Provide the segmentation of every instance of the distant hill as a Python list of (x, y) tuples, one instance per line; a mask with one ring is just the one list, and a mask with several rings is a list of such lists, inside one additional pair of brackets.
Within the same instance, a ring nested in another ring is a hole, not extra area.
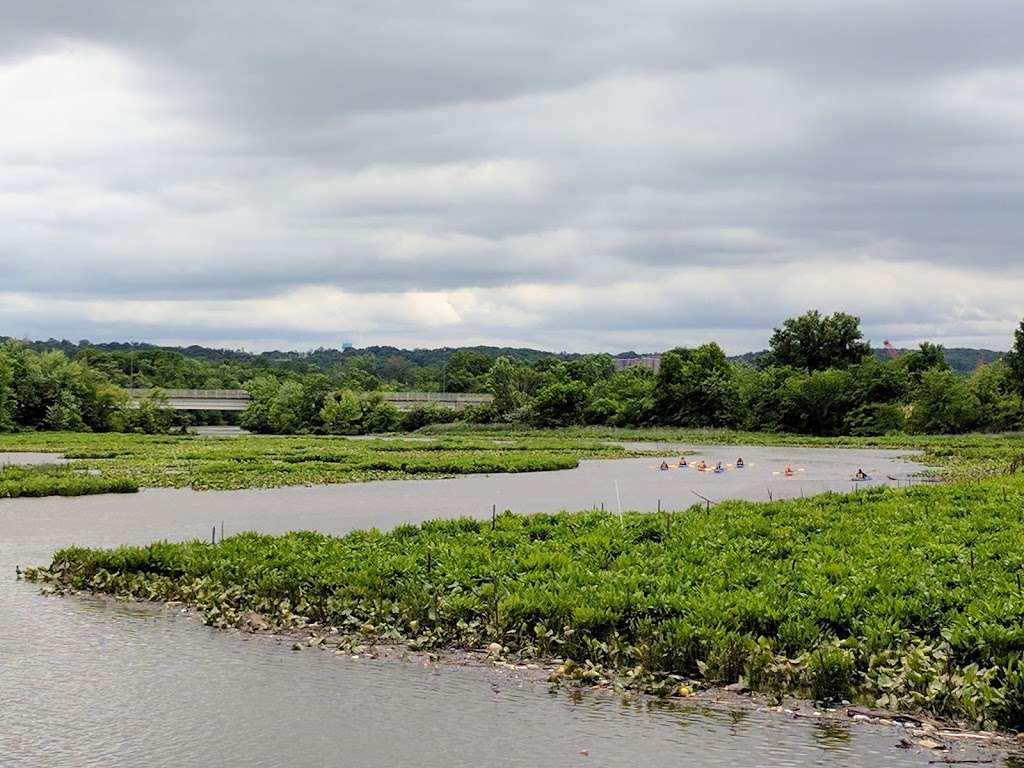
[[(980, 363), (987, 364), (1000, 359), (1005, 353), (986, 349), (964, 348), (946, 348), (944, 352), (951, 369), (958, 372), (965, 373), (973, 372)], [(731, 357), (731, 361), (753, 364), (761, 357), (767, 353), (767, 349), (757, 352), (751, 352)], [(884, 361), (890, 358), (890, 353), (884, 348), (873, 349), (874, 356), (880, 361)], [(901, 355), (914, 350), (906, 349), (896, 349), (896, 353)]]
[[(981, 364), (988, 364), (1002, 358), (1006, 353), (992, 350), (969, 348), (945, 348), (944, 352), (948, 363), (954, 371), (965, 373), (973, 372)], [(884, 349), (874, 349), (874, 355), (880, 360), (889, 359), (889, 353)], [(912, 350), (896, 349), (897, 353), (901, 355)]]
[[(445, 364), (455, 352), (462, 351), (481, 354), (490, 358), (504, 356), (529, 363), (540, 359), (555, 358), (567, 361), (583, 357), (583, 353), (555, 352), (526, 348), (479, 346), (405, 349), (389, 346), (375, 346), (343, 349), (321, 348), (305, 351), (288, 351), (274, 350), (257, 353), (196, 345), (184, 346), (169, 346), (138, 342), (92, 342), (85, 340), (77, 342), (53, 338), (46, 340), (18, 340), (38, 352), (57, 350), (72, 358), (84, 349), (89, 348), (118, 353), (158, 351), (176, 353), (186, 357), (215, 363), (232, 362), (300, 363), (306, 366), (312, 365), (326, 369), (343, 362), (348, 357), (369, 355), (380, 358), (399, 357), (422, 367)], [(15, 339), (0, 335), (0, 342)], [(628, 357), (634, 353), (622, 353)]]
[[(51, 339), (43, 341), (23, 341), (35, 351), (60, 350), (73, 359), (81, 350), (89, 347), (116, 353), (161, 351), (176, 353), (186, 357), (213, 363), (230, 362), (264, 365), (294, 365), (307, 369), (311, 366), (327, 370), (353, 356), (371, 356), (379, 360), (401, 359), (420, 367), (444, 366), (456, 351), (476, 353), (491, 358), (503, 356), (529, 363), (552, 358), (568, 361), (584, 357), (584, 353), (556, 352), (527, 348), (515, 348), (480, 345), (476, 346), (404, 349), (391, 346), (377, 346), (344, 349), (322, 348), (306, 351), (269, 351), (257, 353), (196, 345), (184, 346), (164, 346), (146, 343), (128, 342), (110, 342), (92, 343), (87, 340), (75, 341)], [(963, 348), (947, 348), (944, 352), (952, 370), (965, 373), (971, 372), (981, 363), (990, 363), (1002, 357), (1006, 353), (985, 349)], [(730, 361), (753, 364), (767, 352), (763, 350), (731, 356)], [(628, 351), (612, 354), (618, 358), (629, 358), (653, 353)], [(873, 349), (875, 357), (880, 360), (889, 359), (889, 353), (883, 348)], [(912, 350), (898, 349), (900, 355)], [(0, 336), (0, 342), (12, 338)]]

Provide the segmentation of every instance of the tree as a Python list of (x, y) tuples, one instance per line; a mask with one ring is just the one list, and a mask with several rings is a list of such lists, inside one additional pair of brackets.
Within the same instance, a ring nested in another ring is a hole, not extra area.
[(519, 376), (515, 366), (509, 358), (503, 356), (496, 359), (486, 375), (485, 387), (493, 396), (492, 410), (499, 419), (517, 410), (522, 404), (524, 399), (518, 383)]
[(566, 366), (568, 374), (571, 379), (581, 381), (590, 386), (600, 381), (610, 379), (615, 373), (613, 358), (608, 354), (598, 354), (596, 355), (586, 355), (570, 362)]
[(363, 409), (358, 395), (350, 390), (338, 390), (328, 394), (325, 399), (319, 415), (325, 431), (330, 434), (348, 435), (360, 433), (363, 413)]
[(783, 428), (788, 431), (816, 435), (837, 435), (842, 433), (848, 414), (857, 404), (854, 396), (855, 386), (854, 376), (850, 371), (833, 368), (794, 375), (786, 380), (779, 394), (780, 421)]
[(1015, 387), (1010, 369), (1002, 360), (997, 362), (979, 367), (970, 378), (969, 387), (978, 402), (977, 426), (981, 429), (992, 431), (1008, 431), (1017, 430), (1024, 426), (1024, 411), (1021, 397)]
[(844, 368), (861, 361), (871, 353), (870, 345), (863, 340), (859, 318), (845, 313), (837, 313), (825, 318), (816, 310), (812, 310), (799, 317), (786, 320), (781, 328), (775, 329), (770, 341), (771, 364), (815, 371), (831, 368)]
[(472, 350), (459, 349), (455, 351), (448, 360), (445, 371), (445, 391), (452, 392), (467, 392), (478, 391), (479, 380), (486, 374), (491, 365), (491, 358), (483, 353)]
[(1009, 379), (1012, 385), (1021, 396), (1024, 397), (1024, 321), (1023, 319), (1015, 332), (1015, 341), (1011, 352), (1006, 355), (1004, 359), (1009, 373)]
[(305, 375), (301, 381), (302, 394), (298, 405), (298, 420), (306, 429), (317, 429), (321, 424), (320, 413), (331, 387), (327, 376), (318, 372)]
[(943, 345), (925, 341), (919, 345), (919, 349), (905, 354), (898, 360), (906, 370), (911, 384), (916, 387), (920, 384), (924, 372), (930, 370), (950, 371)]
[(652, 409), (652, 417), (657, 423), (692, 427), (718, 427), (733, 424), (738, 417), (739, 393), (732, 369), (724, 353), (716, 343), (708, 343), (694, 350), (676, 349), (663, 354), (656, 378)]
[(396, 431), (401, 423), (401, 417), (394, 405), (384, 400), (382, 394), (377, 392), (369, 394), (363, 403), (363, 416), (361, 426), (363, 433), (377, 434)]
[(903, 429), (906, 419), (903, 407), (896, 403), (874, 402), (856, 407), (847, 414), (844, 420), (843, 430), (844, 434), (855, 436), (876, 436), (897, 433)]
[(848, 369), (853, 378), (853, 400), (858, 404), (887, 403), (905, 402), (909, 389), (909, 381), (906, 369), (896, 361), (882, 362), (870, 357)]
[(536, 397), (531, 407), (530, 416), (531, 423), (538, 427), (553, 427), (568, 426), (579, 423), (587, 400), (588, 390), (584, 383), (576, 381), (555, 382), (543, 388)]
[(933, 368), (923, 372), (912, 406), (912, 410), (908, 425), (913, 432), (925, 434), (956, 434), (969, 431), (976, 426), (980, 404), (964, 378), (950, 371)]
[(375, 364), (373, 355), (351, 355), (345, 357), (344, 361), (331, 370), (331, 380), (336, 386), (357, 391), (370, 391), (379, 389), (382, 381), (373, 373)]
[(278, 379), (271, 375), (262, 375), (245, 382), (245, 387), (250, 397), (249, 403), (239, 419), (239, 424), (245, 429), (256, 432), (272, 432), (270, 412), (271, 406), (280, 386)]
[(682, 424), (685, 417), (685, 401), (688, 395), (686, 363), (692, 353), (688, 350), (678, 348), (667, 351), (662, 355), (656, 376), (654, 390), (652, 396), (651, 417), (654, 422), (660, 424), (675, 425)]
[(166, 403), (162, 391), (157, 389), (152, 397), (141, 400), (137, 405), (129, 410), (126, 423), (128, 429), (135, 432), (142, 432), (148, 434), (157, 434), (167, 432), (171, 426), (172, 412), (165, 407)]
[(651, 397), (654, 390), (655, 378), (650, 370), (633, 366), (617, 373), (609, 379), (597, 382), (591, 390), (583, 416), (584, 421), (589, 424), (605, 424), (613, 426), (642, 425), (650, 419)]
[(268, 415), (271, 431), (278, 434), (293, 434), (308, 430), (308, 425), (304, 424), (301, 417), (303, 405), (304, 393), (302, 384), (296, 381), (285, 381), (280, 386), (270, 404)]
[(14, 417), (14, 390), (13, 386), (14, 374), (14, 366), (10, 356), (7, 352), (5, 344), (0, 349), (0, 432), (12, 430), (15, 426)]

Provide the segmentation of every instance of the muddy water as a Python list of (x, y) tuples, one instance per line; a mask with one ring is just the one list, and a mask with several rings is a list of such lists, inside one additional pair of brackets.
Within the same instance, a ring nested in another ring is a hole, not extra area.
[(18, 465), (23, 466), (27, 465), (58, 464), (67, 463), (59, 454), (28, 452), (0, 452), (0, 467), (7, 465)]
[[(244, 492), (146, 491), (137, 495), (0, 501), (0, 766), (60, 766), (472, 766), (839, 766), (926, 765), (929, 755), (895, 749), (896, 731), (867, 727), (826, 731), (807, 722), (759, 712), (733, 715), (623, 704), (611, 695), (548, 694), (544, 686), (498, 683), (479, 670), (348, 659), (317, 651), (294, 652), (274, 640), (211, 630), (178, 613), (88, 599), (42, 597), (36, 587), (14, 580), (14, 565), (46, 562), (54, 549), (68, 544), (103, 545), (206, 536), (223, 520), (228, 531), (312, 528), (333, 532), (452, 514), (489, 514), (492, 501), (519, 511), (588, 506), (610, 500), (606, 486), (618, 480), (624, 505), (648, 509), (657, 499), (686, 501), (688, 483), (711, 483), (709, 478), (650, 470), (647, 460), (589, 463), (572, 472)], [(715, 490), (731, 492), (779, 482), (768, 465), (791, 460), (748, 451), (759, 477), (724, 474)], [(825, 465), (800, 456), (807, 472), (825, 474)], [(853, 456), (846, 454), (832, 472), (842, 479)]]

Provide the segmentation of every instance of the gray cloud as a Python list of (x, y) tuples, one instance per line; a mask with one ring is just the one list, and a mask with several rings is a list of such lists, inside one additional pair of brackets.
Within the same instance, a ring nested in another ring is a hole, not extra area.
[(16, 107), (0, 129), (0, 333), (304, 346), (346, 335), (361, 343), (457, 343), (483, 340), (586, 349), (656, 348), (720, 337), (735, 351), (763, 346), (772, 325), (810, 306), (860, 312), (870, 334), (908, 343), (925, 337), (1006, 347), (1014, 320), (1023, 314), (1024, 56), (1017, 34), (1024, 21), (1020, 2), (901, 2), (669, 2), (465, 3), (352, 2), (128, 4), (0, 2), (0, 99)]

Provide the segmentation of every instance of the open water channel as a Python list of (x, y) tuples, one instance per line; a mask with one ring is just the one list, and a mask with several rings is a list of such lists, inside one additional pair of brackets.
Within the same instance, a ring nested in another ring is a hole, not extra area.
[[(147, 490), (135, 495), (0, 500), (0, 766), (150, 766), (416, 766), (444, 768), (471, 766), (923, 766), (936, 754), (894, 748), (900, 734), (895, 729), (863, 725), (829, 728), (770, 712), (725, 713), (621, 699), (608, 693), (548, 693), (546, 685), (497, 679), (480, 669), (349, 658), (311, 650), (296, 653), (274, 639), (209, 629), (174, 611), (96, 599), (44, 597), (36, 586), (15, 580), (15, 565), (45, 564), (56, 549), (72, 544), (97, 546), (209, 537), (212, 527), (273, 533), (297, 529), (342, 533), (357, 527), (384, 527), (441, 516), (489, 516), (492, 504), (519, 512), (622, 506), (628, 509), (679, 508), (697, 501), (694, 491), (710, 498), (778, 498), (829, 489), (850, 490), (850, 474), (860, 466), (878, 478), (903, 478), (921, 469), (893, 452), (701, 447), (706, 461), (732, 461), (742, 453), (748, 469), (710, 476), (690, 470), (659, 471), (660, 458), (588, 462), (571, 471), (230, 492)], [(793, 478), (777, 474), (788, 464), (795, 468)]]

